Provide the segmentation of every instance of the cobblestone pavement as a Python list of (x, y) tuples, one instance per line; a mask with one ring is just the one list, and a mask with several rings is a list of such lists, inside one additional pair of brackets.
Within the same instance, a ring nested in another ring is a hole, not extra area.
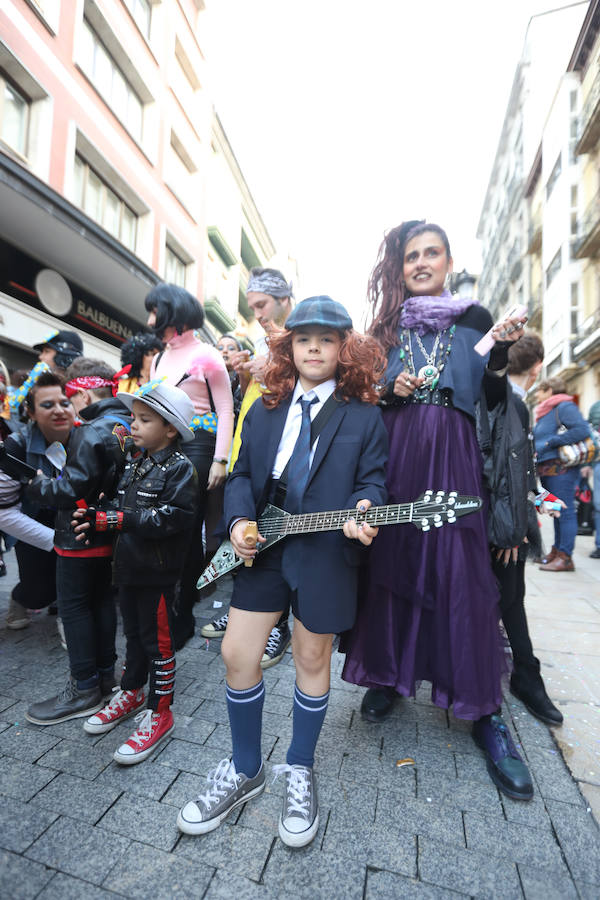
[[(4, 627), (4, 616), (14, 573), (14, 554), (8, 554), (9, 574), (0, 585), (0, 898), (53, 900), (127, 898), (278, 898), (370, 898), (448, 898), (457, 896), (595, 900), (600, 894), (600, 832), (548, 729), (537, 722), (511, 697), (504, 709), (531, 768), (537, 793), (530, 804), (501, 797), (488, 778), (483, 758), (471, 739), (468, 726), (431, 705), (424, 687), (415, 701), (398, 701), (392, 718), (378, 726), (364, 724), (358, 713), (362, 691), (339, 680), (342, 657), (334, 658), (331, 700), (316, 759), (322, 816), (318, 837), (308, 849), (291, 851), (276, 837), (282, 782), (276, 782), (213, 833), (197, 839), (179, 835), (175, 823), (178, 806), (198, 792), (206, 772), (230, 752), (219, 643), (196, 638), (178, 654), (175, 732), (156, 757), (132, 768), (116, 766), (111, 753), (131, 728), (130, 722), (97, 738), (83, 733), (81, 719), (42, 729), (24, 720), (26, 706), (64, 686), (67, 658), (59, 643), (54, 618), (39, 613), (27, 629), (13, 633)], [(294, 673), (289, 653), (281, 664), (265, 672), (264, 754), (270, 762), (283, 762), (290, 734)], [(195, 607), (199, 616), (211, 617), (213, 596)], [(397, 760), (409, 757), (415, 764), (398, 768)]]

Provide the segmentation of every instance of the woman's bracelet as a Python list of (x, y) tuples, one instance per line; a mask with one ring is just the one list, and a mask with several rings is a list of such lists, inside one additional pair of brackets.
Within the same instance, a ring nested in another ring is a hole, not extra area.
[(228, 461), (228, 459), (224, 458), (215, 458), (217, 457), (213, 458), (213, 462), (221, 464), (226, 465)]

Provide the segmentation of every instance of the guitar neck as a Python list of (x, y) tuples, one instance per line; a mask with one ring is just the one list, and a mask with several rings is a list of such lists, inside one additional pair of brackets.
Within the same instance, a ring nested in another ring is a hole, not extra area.
[[(322, 532), (341, 529), (346, 521), (352, 518), (359, 523), (365, 523), (372, 526), (379, 526), (411, 522), (413, 518), (415, 503), (405, 503), (370, 508), (365, 512), (360, 512), (355, 508), (351, 509), (298, 514), (287, 517), (279, 521), (286, 534), (296, 534)], [(268, 526), (273, 527), (274, 522), (270, 521)]]

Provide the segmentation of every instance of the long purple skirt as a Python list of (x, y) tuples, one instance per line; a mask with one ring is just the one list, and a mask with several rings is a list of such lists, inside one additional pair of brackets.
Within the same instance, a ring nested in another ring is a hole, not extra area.
[[(347, 681), (369, 687), (391, 686), (404, 696), (413, 696), (419, 681), (432, 682), (432, 700), (438, 707), (453, 708), (455, 716), (473, 721), (496, 710), (501, 704), (500, 684), (503, 667), (503, 651), (499, 628), (498, 591), (491, 567), (485, 513), (484, 509), (424, 534), (411, 525), (382, 527), (371, 548), (368, 575), (353, 629), (344, 636), (343, 647), (347, 654), (342, 677)], [(415, 404), (383, 413), (390, 443), (387, 483), (390, 503), (411, 501), (428, 489), (483, 496), (482, 461), (472, 421), (456, 409)]]

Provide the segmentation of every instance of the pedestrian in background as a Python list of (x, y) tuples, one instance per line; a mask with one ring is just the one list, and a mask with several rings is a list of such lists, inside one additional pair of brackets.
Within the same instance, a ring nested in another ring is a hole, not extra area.
[(51, 370), (63, 376), (67, 368), (79, 357), (83, 356), (83, 345), (81, 337), (76, 332), (65, 330), (53, 330), (43, 342), (33, 345), (33, 349), (38, 352), (38, 360), (47, 364)]
[[(30, 527), (16, 543), (15, 548), (20, 580), (11, 592), (7, 617), (7, 627), (15, 630), (27, 627), (29, 623), (29, 611), (54, 606), (56, 602), (56, 555), (53, 548), (56, 511), (53, 503), (34, 500), (19, 484), (11, 502), (4, 500), (2, 513), (7, 517), (7, 532), (9, 527), (8, 512), (18, 513), (34, 521), (39, 527)], [(43, 371), (25, 397), (25, 406), (30, 420), (28, 424), (8, 436), (5, 443), (6, 451), (51, 478), (60, 474), (46, 454), (49, 446), (56, 442), (67, 448), (74, 421), (74, 412), (71, 402), (66, 396), (62, 378), (53, 372)]]
[(138, 388), (150, 381), (151, 366), (155, 355), (164, 349), (163, 344), (156, 335), (146, 332), (138, 332), (122, 345), (120, 356), (122, 367), (130, 367), (127, 374), (119, 380), (118, 388), (120, 392), (135, 393)]
[[(581, 474), (588, 478), (593, 477), (593, 496), (594, 524), (595, 546), (589, 556), (594, 559), (600, 559), (600, 459), (595, 461), (592, 465), (581, 469)], [(592, 428), (600, 433), (600, 401), (596, 401), (590, 408), (588, 417), (588, 421)]]
[(198, 597), (196, 585), (204, 566), (202, 535), (206, 509), (207, 492), (219, 487), (225, 480), (233, 430), (233, 403), (229, 376), (221, 355), (214, 347), (200, 340), (194, 332), (204, 324), (204, 312), (199, 302), (186, 290), (174, 284), (159, 284), (145, 297), (145, 305), (149, 315), (147, 324), (165, 344), (165, 350), (152, 360), (152, 378), (165, 378), (169, 384), (178, 387), (190, 397), (194, 407), (193, 426), (195, 430), (195, 440), (185, 445), (185, 452), (198, 472), (199, 494), (198, 507), (190, 547), (182, 575), (180, 591), (173, 621), (173, 636), (176, 649), (180, 649), (194, 633), (195, 625), (193, 606)]
[[(520, 503), (527, 508), (527, 531), (523, 542), (518, 548), (493, 549), (492, 559), (493, 569), (500, 588), (500, 609), (503, 623), (513, 654), (513, 670), (510, 677), (510, 689), (539, 720), (551, 725), (561, 725), (564, 717), (548, 696), (541, 674), (540, 662), (534, 655), (528, 627), (525, 605), (525, 565), (528, 555), (535, 559), (541, 552), (541, 538), (536, 507), (525, 493), (521, 498), (511, 498), (512, 503)], [(527, 394), (535, 382), (542, 368), (544, 356), (544, 346), (538, 334), (528, 332), (508, 350), (508, 378), (514, 404), (523, 426), (523, 440), (528, 443), (527, 470), (528, 492), (538, 494), (530, 426), (529, 411), (524, 401)], [(543, 503), (539, 511), (545, 511)]]
[[(293, 287), (279, 269), (254, 267), (250, 273), (247, 288), (247, 303), (266, 334), (255, 342), (255, 353), (252, 358), (249, 350), (240, 350), (231, 357), (231, 364), (240, 379), (240, 388), (243, 398), (234, 434), (229, 467), (229, 472), (233, 470), (240, 449), (244, 419), (254, 402), (263, 395), (265, 388), (264, 382), (265, 372), (269, 359), (268, 338), (281, 332), (292, 310)], [(261, 663), (262, 668), (267, 668), (275, 665), (282, 660), (291, 640), (291, 632), (289, 626), (289, 605), (282, 612), (281, 618), (272, 629)], [(225, 613), (202, 628), (201, 634), (208, 638), (222, 637), (225, 633), (229, 615)]]
[(576, 569), (572, 558), (577, 530), (577, 517), (575, 503), (575, 490), (580, 477), (579, 466), (566, 467), (559, 458), (558, 447), (581, 441), (589, 436), (589, 426), (571, 397), (567, 392), (566, 384), (561, 378), (551, 378), (539, 383), (536, 393), (537, 406), (535, 412), (534, 440), (536, 456), (537, 470), (544, 488), (566, 503), (560, 517), (554, 519), (554, 543), (550, 552), (542, 560), (539, 570), (554, 572), (571, 572)]
[(233, 399), (234, 421), (234, 430), (236, 425), (242, 402), (242, 393), (240, 383), (240, 377), (233, 367), (233, 360), (236, 354), (244, 352), (244, 348), (241, 342), (234, 336), (230, 334), (223, 334), (215, 346), (221, 354), (229, 375)]
[[(534, 795), (531, 779), (501, 715), (503, 654), (499, 625), (499, 596), (491, 565), (485, 507), (455, 524), (424, 533), (397, 525), (384, 528), (370, 552), (368, 577), (354, 628), (346, 639), (347, 656), (342, 678), (369, 688), (362, 700), (362, 715), (369, 721), (380, 721), (390, 714), (396, 695), (413, 696), (421, 679), (432, 683), (432, 702), (444, 709), (453, 708), (454, 716), (473, 722), (473, 737), (486, 754), (488, 771), (495, 784), (512, 798), (528, 800)], [(490, 314), (473, 299), (454, 297), (446, 287), (453, 265), (447, 234), (439, 226), (411, 220), (391, 230), (385, 237), (368, 287), (374, 320), (369, 332), (380, 340), (389, 357), (383, 394), (384, 420), (391, 441), (386, 483), (392, 504), (414, 499), (427, 489), (484, 497), (482, 458), (476, 435), (475, 406), (484, 388), (489, 410), (505, 398), (508, 346), (522, 334), (520, 318), (507, 319), (493, 328), (494, 345), (489, 355), (482, 356), (473, 348), (493, 325)]]

